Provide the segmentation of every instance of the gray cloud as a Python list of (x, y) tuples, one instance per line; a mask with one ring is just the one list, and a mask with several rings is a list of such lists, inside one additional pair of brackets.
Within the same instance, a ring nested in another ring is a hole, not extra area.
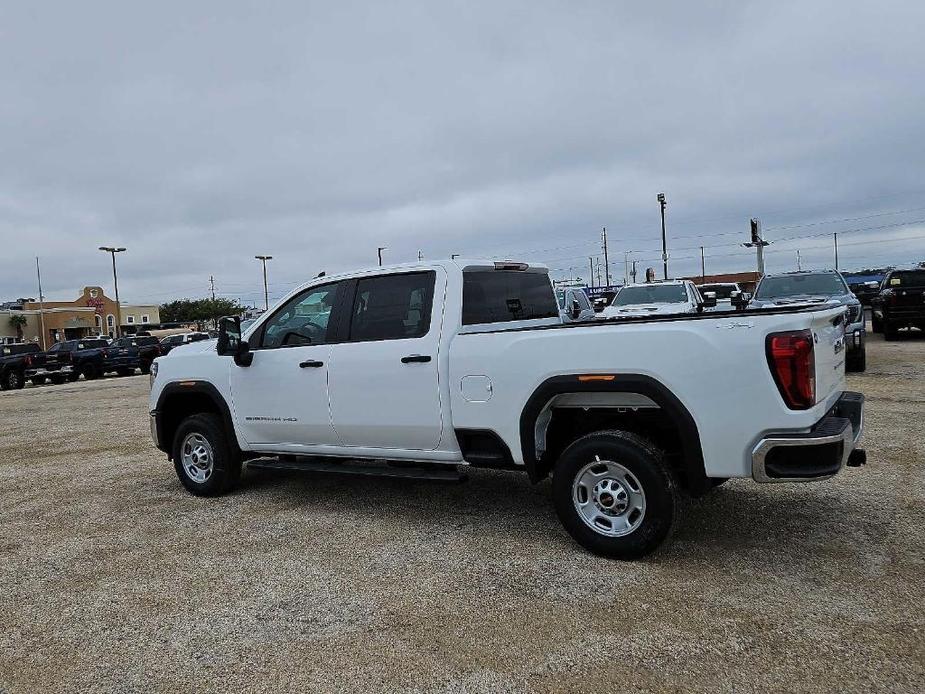
[[(547, 262), (561, 274), (586, 269), (603, 225), (610, 231), (614, 274), (621, 275), (625, 249), (646, 265), (656, 265), (660, 240), (655, 192), (667, 191), (672, 270), (679, 274), (699, 272), (699, 245), (707, 245), (708, 271), (751, 269), (753, 254), (736, 246), (746, 236), (748, 216), (759, 215), (768, 231), (770, 268), (792, 267), (799, 247), (806, 265), (831, 264), (829, 238), (777, 239), (843, 230), (843, 268), (925, 257), (925, 223), (873, 230), (868, 227), (925, 220), (925, 206), (922, 67), (925, 7), (911, 3), (663, 3), (639, 9), (608, 3), (244, 3), (19, 3), (5, 8), (0, 30), (0, 298), (35, 294), (33, 256), (41, 255), (47, 294), (68, 299), (82, 284), (110, 282), (108, 260), (95, 247), (114, 242), (130, 248), (120, 259), (121, 294), (135, 302), (204, 294), (212, 274), (221, 293), (253, 300), (262, 294), (256, 253), (270, 253), (273, 295), (317, 273), (373, 264), (380, 244), (390, 261), (461, 254), (519, 256)], [(904, 214), (776, 232), (777, 227), (912, 209)]]

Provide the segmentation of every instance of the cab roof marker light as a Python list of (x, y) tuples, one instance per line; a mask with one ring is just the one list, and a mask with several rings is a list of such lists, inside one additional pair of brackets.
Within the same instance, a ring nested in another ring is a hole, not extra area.
[(583, 375), (578, 377), (578, 382), (607, 382), (614, 381), (617, 377), (614, 375)]
[(528, 263), (512, 262), (495, 262), (494, 265), (495, 270), (507, 270), (526, 271), (529, 267)]

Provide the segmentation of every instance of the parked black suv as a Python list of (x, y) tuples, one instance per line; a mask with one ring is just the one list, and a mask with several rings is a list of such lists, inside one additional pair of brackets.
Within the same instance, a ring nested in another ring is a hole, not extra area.
[(25, 373), (27, 369), (31, 367), (34, 356), (42, 352), (36, 343), (19, 343), (7, 345), (0, 345), (0, 390), (19, 389), (23, 387), (26, 379)]
[(883, 332), (886, 341), (898, 339), (898, 330), (907, 327), (916, 327), (925, 331), (925, 268), (907, 270), (893, 270), (887, 273), (881, 285), (881, 292), (872, 300), (872, 327), (875, 332)]

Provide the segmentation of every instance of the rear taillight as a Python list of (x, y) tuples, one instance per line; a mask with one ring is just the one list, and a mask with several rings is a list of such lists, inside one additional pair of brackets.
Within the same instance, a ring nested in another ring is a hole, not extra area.
[(767, 337), (766, 344), (767, 358), (772, 375), (788, 408), (797, 410), (808, 409), (815, 405), (815, 368), (813, 335), (810, 330), (773, 333)]
[(26, 356), (24, 360), (24, 363), (26, 367), (31, 367), (32, 363), (32, 359), (31, 356)]
[(103, 358), (108, 358), (108, 351), (104, 349), (101, 353)]

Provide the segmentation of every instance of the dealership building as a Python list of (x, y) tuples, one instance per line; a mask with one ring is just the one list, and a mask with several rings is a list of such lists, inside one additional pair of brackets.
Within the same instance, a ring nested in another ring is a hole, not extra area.
[[(157, 305), (134, 305), (123, 303), (119, 306), (98, 286), (83, 287), (80, 295), (74, 301), (46, 301), (41, 304), (32, 300), (24, 300), (16, 305), (0, 310), (0, 342), (12, 342), (21, 339), (49, 346), (57, 341), (100, 335), (113, 337), (116, 332), (115, 326), (121, 323), (122, 333), (134, 333), (150, 325), (160, 324), (159, 309)], [(22, 315), (27, 321), (18, 331), (9, 320), (13, 315)]]

